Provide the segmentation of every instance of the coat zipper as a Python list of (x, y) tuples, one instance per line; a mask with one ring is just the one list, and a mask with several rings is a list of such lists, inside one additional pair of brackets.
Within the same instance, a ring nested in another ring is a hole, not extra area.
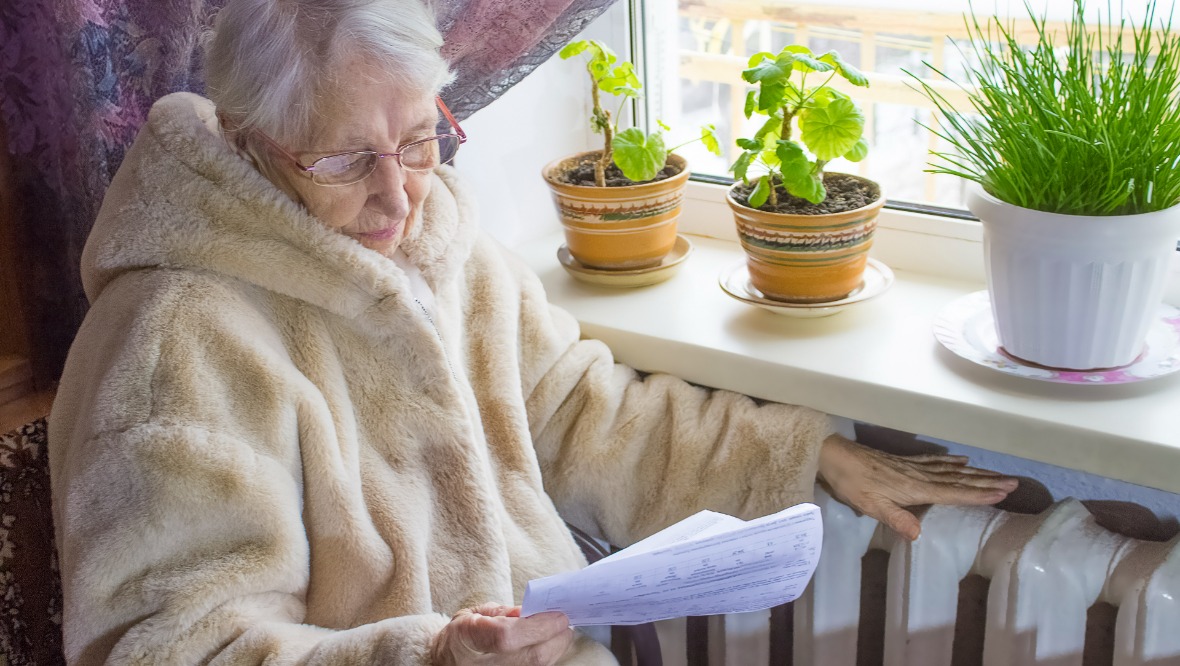
[(449, 371), (456, 383), (458, 384), (458, 378), (452, 365), (445, 347), (445, 343), (438, 328), (428, 310), (418, 298), (414, 297), (413, 299), (418, 305), (421, 310), (434, 331), (440, 343), (440, 347)]

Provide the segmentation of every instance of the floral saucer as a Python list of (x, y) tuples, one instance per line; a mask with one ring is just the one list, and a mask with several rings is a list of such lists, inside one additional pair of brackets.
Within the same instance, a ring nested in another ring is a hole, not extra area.
[(1180, 308), (1161, 304), (1156, 319), (1149, 330), (1143, 353), (1130, 364), (1119, 368), (1079, 371), (1046, 368), (1008, 355), (999, 344), (987, 290), (963, 296), (949, 304), (940, 312), (934, 326), (934, 334), (938, 341), (955, 354), (974, 363), (1008, 374), (1047, 382), (1090, 385), (1102, 384), (1106, 385), (1131, 383), (1159, 377), (1180, 371)]
[(798, 318), (816, 318), (829, 316), (838, 313), (851, 305), (877, 296), (884, 292), (892, 285), (894, 278), (892, 271), (882, 262), (869, 258), (867, 262), (861, 285), (847, 296), (839, 300), (816, 303), (793, 303), (769, 299), (751, 284), (745, 259), (724, 270), (719, 277), (720, 288), (728, 295), (740, 301), (762, 308), (779, 315)]
[(625, 270), (608, 270), (592, 268), (584, 265), (572, 256), (567, 245), (561, 245), (557, 253), (559, 261), (564, 269), (575, 279), (587, 283), (611, 287), (630, 288), (653, 285), (671, 278), (679, 269), (693, 249), (693, 245), (685, 236), (677, 235), (673, 248), (659, 264), (648, 268)]

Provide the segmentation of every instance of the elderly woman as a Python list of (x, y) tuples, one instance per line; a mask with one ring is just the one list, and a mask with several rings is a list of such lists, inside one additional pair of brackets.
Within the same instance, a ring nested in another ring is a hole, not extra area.
[(518, 617), (526, 581), (585, 565), (563, 519), (620, 544), (628, 544), (704, 507), (752, 518), (809, 498), (817, 472), (842, 499), (913, 538), (919, 525), (903, 506), (933, 502), (990, 503), (1002, 499), (1015, 483), (946, 457), (904, 459), (873, 452), (834, 434), (826, 416), (804, 408), (767, 404), (616, 365), (604, 344), (580, 340), (576, 321), (548, 304), (537, 278), (476, 227), (474, 211), (449, 161), (466, 137), (436, 96), (449, 79), (431, 16), (414, 0), (231, 0), (221, 13), (207, 52), (208, 100), (188, 93), (160, 99), (113, 182), (83, 256), (83, 278), (93, 307), (74, 344), (51, 420), (51, 460), (55, 514), (65, 596), (65, 647), (70, 663), (367, 664), (512, 664), (613, 663), (608, 651), (570, 630), (563, 614)]

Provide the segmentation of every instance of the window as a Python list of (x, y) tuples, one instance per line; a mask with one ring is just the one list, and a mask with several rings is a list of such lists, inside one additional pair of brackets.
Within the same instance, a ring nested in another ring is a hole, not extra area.
[[(648, 115), (672, 126), (674, 138), (690, 136), (700, 124), (715, 123), (723, 147), (733, 153), (717, 158), (695, 143), (680, 149), (697, 174), (724, 176), (738, 151), (733, 139), (751, 135), (756, 126), (743, 115), (746, 86), (739, 76), (750, 55), (761, 51), (778, 52), (785, 44), (803, 44), (820, 53), (833, 49), (870, 76), (870, 89), (841, 88), (853, 94), (867, 116), (865, 135), (871, 146), (869, 157), (857, 164), (834, 160), (829, 169), (858, 173), (882, 183), (889, 199), (963, 209), (965, 182), (957, 178), (925, 173), (929, 150), (947, 148), (918, 123), (933, 123), (931, 103), (911, 89), (903, 69), (928, 80), (961, 109), (968, 108), (960, 89), (937, 76), (924, 63), (929, 63), (963, 83), (964, 58), (953, 42), (967, 35), (962, 14), (968, 10), (968, 0), (809, 0), (798, 2), (767, 0), (645, 0), (642, 5)], [(981, 20), (990, 12), (1014, 21), (1020, 33), (1032, 39), (1032, 28), (1021, 0), (975, 1)], [(1063, 34), (1074, 4), (1071, 0), (1030, 0), (1035, 10), (1047, 12), (1051, 29)], [(1122, 9), (1130, 24), (1142, 23), (1148, 0), (1124, 0), (1109, 4), (1103, 0), (1088, 0), (1088, 11), (1101, 12), (1105, 23), (1107, 8)], [(1157, 12), (1164, 15), (1172, 3), (1164, 1)]]

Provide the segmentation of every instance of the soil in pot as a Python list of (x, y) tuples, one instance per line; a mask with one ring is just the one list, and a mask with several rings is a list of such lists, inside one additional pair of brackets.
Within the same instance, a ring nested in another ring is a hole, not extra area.
[[(827, 191), (827, 198), (819, 204), (814, 204), (804, 199), (788, 194), (779, 181), (776, 180), (778, 203), (777, 207), (772, 208), (768, 202), (758, 209), (763, 211), (799, 215), (817, 215), (837, 213), (853, 210), (869, 205), (877, 199), (880, 193), (870, 182), (845, 174), (827, 172), (824, 176), (824, 184)], [(732, 195), (735, 201), (749, 207), (748, 198), (755, 186), (755, 181), (748, 184), (741, 184), (734, 188)], [(591, 169), (591, 184), (593, 184), (593, 173)]]
[[(680, 168), (672, 164), (668, 164), (650, 180), (637, 182), (627, 178), (615, 164), (611, 163), (605, 171), (605, 182), (607, 187), (624, 187), (661, 181), (674, 176), (680, 173)], [(592, 187), (596, 185), (594, 170), (596, 159), (585, 159), (573, 168), (558, 175), (557, 181), (571, 185)]]

